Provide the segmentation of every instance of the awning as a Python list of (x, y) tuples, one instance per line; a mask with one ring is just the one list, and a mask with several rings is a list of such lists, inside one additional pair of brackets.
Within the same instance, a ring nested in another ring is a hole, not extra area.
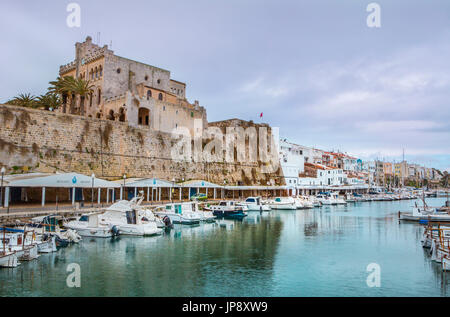
[(74, 173), (50, 174), (44, 174), (36, 173), (34, 174), (29, 174), (17, 175), (11, 175), (7, 177), (4, 186), (11, 187), (44, 187), (53, 188), (51, 187), (60, 188), (92, 188), (90, 187), (99, 188), (120, 188), (119, 184), (94, 177), (94, 181), (93, 182), (91, 176), (87, 176), (82, 174)]
[[(168, 181), (155, 178), (148, 178), (144, 179), (134, 179), (129, 182), (127, 180), (125, 183), (125, 187), (130, 188), (145, 188), (149, 187), (156, 188), (165, 188), (180, 187), (179, 185), (173, 182)], [(123, 180), (122, 179), (121, 184), (123, 184)]]
[(222, 188), (224, 187), (207, 181), (201, 180), (190, 180), (192, 181), (187, 181), (181, 184), (182, 187), (197, 188)]

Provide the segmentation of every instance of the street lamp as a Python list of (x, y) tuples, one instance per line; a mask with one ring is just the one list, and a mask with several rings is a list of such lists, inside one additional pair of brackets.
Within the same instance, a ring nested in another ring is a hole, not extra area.
[(91, 192), (91, 206), (93, 209), (93, 204), (94, 188), (94, 182), (95, 176), (94, 172), (91, 176), (92, 181)]
[(127, 197), (125, 197), (125, 186), (127, 176), (125, 173), (123, 176), (123, 195), (124, 197), (122, 197), (125, 201)]
[(0, 196), (0, 206), (3, 207), (3, 181), (4, 175), (6, 171), (5, 167), (2, 167), (1, 172), (1, 179)]
[(175, 184), (175, 178), (172, 178), (172, 182), (171, 195), (170, 194), (171, 198), (171, 203), (173, 203), (174, 188)]

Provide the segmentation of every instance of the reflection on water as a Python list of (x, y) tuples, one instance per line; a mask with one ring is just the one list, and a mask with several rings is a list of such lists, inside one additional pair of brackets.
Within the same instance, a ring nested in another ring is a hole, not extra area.
[[(113, 239), (86, 239), (81, 243), (52, 254), (42, 255), (39, 260), (23, 264), (17, 269), (0, 269), (0, 295), (7, 296), (446, 296), (449, 292), (450, 274), (442, 272), (439, 264), (432, 263), (420, 244), (422, 227), (413, 223), (399, 223), (397, 216), (399, 210), (406, 211), (413, 201), (395, 202), (370, 202), (295, 211), (273, 211), (269, 213), (250, 212), (248, 217), (242, 221), (220, 220), (215, 223), (192, 226), (177, 225), (162, 236), (145, 238), (129, 237), (120, 237)], [(73, 289), (66, 287), (67, 266), (71, 263), (79, 263), (81, 268), (81, 288)], [(381, 267), (381, 288), (369, 288), (366, 284), (367, 273), (366, 268), (369, 263), (378, 263)], [(430, 199), (428, 204), (436, 206), (442, 205), (445, 199)]]

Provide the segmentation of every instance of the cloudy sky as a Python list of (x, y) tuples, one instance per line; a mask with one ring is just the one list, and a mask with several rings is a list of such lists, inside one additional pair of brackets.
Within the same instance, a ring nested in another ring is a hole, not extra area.
[(3, 0), (0, 5), (0, 23), (2, 46), (0, 53), (2, 68), (0, 100), (4, 101), (21, 92), (40, 94), (45, 92), (49, 81), (57, 77), (59, 66), (74, 59), (74, 43), (85, 39), (88, 34), (102, 45), (111, 43), (116, 54), (170, 70), (173, 78), (188, 83), (187, 96), (190, 101), (199, 100), (207, 109), (209, 121), (238, 118), (260, 122), (259, 113), (264, 112), (263, 121), (279, 127), (281, 135), (296, 143), (331, 150), (338, 150), (366, 158), (400, 159), (404, 147), (407, 160), (450, 171), (450, 1), (398, 0), (376, 0), (381, 8), (381, 28), (368, 28), (366, 7), (372, 0), (338, 0), (278, 1), (246, 0), (77, 1), (81, 8), (81, 28), (70, 28), (66, 25), (68, 1), (15, 1)]

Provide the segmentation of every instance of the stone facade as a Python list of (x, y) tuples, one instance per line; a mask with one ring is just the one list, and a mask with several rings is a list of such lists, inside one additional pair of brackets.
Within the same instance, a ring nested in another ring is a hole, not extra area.
[[(193, 105), (186, 100), (186, 84), (172, 79), (169, 71), (156, 67), (115, 55), (113, 51), (109, 49), (107, 45), (100, 47), (92, 42), (92, 37), (87, 37), (86, 42), (75, 44), (75, 60), (66, 65), (60, 67), (59, 75), (63, 77), (70, 76), (89, 80), (94, 87), (92, 94), (85, 99), (85, 116), (95, 118), (126, 122), (133, 127), (146, 126), (158, 131), (169, 132), (178, 127), (187, 127), (193, 135), (194, 131), (194, 121), (200, 119), (206, 128), (206, 111), (196, 100)], [(74, 95), (69, 97), (68, 103), (74, 102), (75, 106), (71, 113), (76, 114), (80, 113), (80, 97)], [(63, 111), (63, 107), (58, 111)]]
[[(275, 173), (262, 173), (260, 161), (255, 163), (245, 162), (241, 163), (178, 161), (172, 159), (171, 150), (176, 140), (171, 134), (146, 127), (134, 127), (125, 122), (114, 122), (99, 119), (5, 105), (0, 105), (0, 166), (7, 166), (7, 173), (42, 172), (78, 172), (89, 176), (94, 172), (96, 176), (108, 179), (120, 179), (125, 173), (129, 177), (155, 177), (168, 180), (177, 180), (202, 179), (220, 184), (236, 185), (234, 184), (252, 185), (265, 184), (272, 180), (279, 185), (283, 177)], [(241, 120), (241, 124), (252, 125), (249, 123)], [(203, 147), (208, 142), (203, 139)]]

